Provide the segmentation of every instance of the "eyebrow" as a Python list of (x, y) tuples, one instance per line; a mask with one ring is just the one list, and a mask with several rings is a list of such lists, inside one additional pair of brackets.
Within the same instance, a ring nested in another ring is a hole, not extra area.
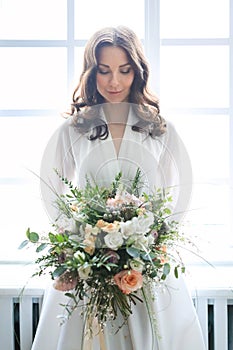
[[(103, 64), (104, 63), (99, 63), (98, 66), (103, 66), (107, 68), (109, 68), (109, 65)], [(126, 63), (124, 64), (119, 66), (120, 68), (130, 65), (130, 63)]]

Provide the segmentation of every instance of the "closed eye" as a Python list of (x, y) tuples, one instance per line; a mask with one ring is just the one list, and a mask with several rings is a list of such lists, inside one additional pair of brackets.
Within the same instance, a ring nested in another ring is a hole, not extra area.
[[(111, 73), (111, 68), (110, 70), (108, 66), (104, 64), (100, 64), (97, 69), (97, 72), (100, 74), (105, 75)], [(132, 70), (132, 68), (128, 63), (126, 64), (125, 64), (119, 67), (119, 71), (121, 74), (125, 74), (125, 75), (129, 74)]]
[(128, 69), (121, 70), (120, 73), (125, 74), (129, 74), (131, 72), (131, 68), (126, 68)]
[(105, 75), (109, 73), (111, 71), (105, 70), (101, 70), (103, 69), (98, 68), (98, 73), (103, 74), (101, 75)]

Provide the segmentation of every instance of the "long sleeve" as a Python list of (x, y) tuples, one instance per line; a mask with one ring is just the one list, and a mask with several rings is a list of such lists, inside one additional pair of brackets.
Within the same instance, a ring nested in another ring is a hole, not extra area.
[(173, 199), (172, 210), (175, 215), (175, 219), (180, 220), (187, 211), (191, 196), (192, 188), (192, 169), (190, 159), (184, 144), (172, 124), (168, 122), (168, 129), (166, 134), (162, 137), (163, 147), (163, 151), (160, 160), (160, 170), (162, 178), (162, 182), (165, 188), (169, 188)]
[(60, 179), (55, 170), (56, 169), (60, 175), (70, 180), (70, 181), (74, 181), (75, 177), (75, 163), (72, 151), (72, 142), (70, 136), (70, 121), (68, 120), (60, 126), (52, 136), (46, 148), (42, 159), (40, 176), (41, 178), (41, 192), (42, 200), (48, 215), (52, 222), (57, 219), (58, 215), (58, 211), (55, 205), (55, 202), (57, 198), (57, 195), (63, 194), (66, 190), (64, 183)]

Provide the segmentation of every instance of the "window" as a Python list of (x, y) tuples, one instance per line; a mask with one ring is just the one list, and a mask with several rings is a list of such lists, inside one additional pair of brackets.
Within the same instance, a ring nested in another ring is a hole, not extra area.
[[(187, 232), (200, 236), (204, 247), (210, 241), (213, 254), (210, 259), (222, 261), (228, 259), (225, 248), (232, 244), (231, 201), (231, 187), (233, 175), (233, 125), (232, 121), (233, 111), (233, 47), (232, 40), (233, 30), (229, 13), (232, 16), (229, 0), (140, 0), (118, 1), (114, 7), (106, 0), (93, 1), (71, 0), (0, 0), (0, 55), (1, 59), (0, 72), (0, 131), (1, 165), (0, 181), (1, 195), (1, 222), (2, 242), (0, 252), (2, 261), (23, 261), (22, 253), (16, 250), (23, 238), (28, 225), (33, 229), (48, 228), (49, 224), (41, 203), (38, 177), (43, 151), (52, 133), (63, 121), (59, 114), (69, 106), (71, 95), (81, 70), (83, 49), (87, 39), (94, 31), (102, 26), (124, 24), (134, 29), (144, 44), (146, 53), (151, 65), (151, 85), (160, 97), (162, 114), (173, 122), (184, 141), (190, 156), (193, 167), (194, 183), (193, 196), (187, 216)], [(25, 260), (30, 260), (32, 252), (28, 252)]]
[[(68, 0), (21, 0), (0, 0), (0, 55), (1, 59), (0, 72), (0, 136), (1, 158), (0, 188), (1, 192), (1, 231), (2, 243), (0, 247), (1, 260), (9, 262), (32, 259), (33, 252), (22, 253), (16, 249), (24, 238), (27, 227), (37, 230), (50, 228), (50, 224), (43, 208), (40, 196), (39, 184), (40, 162), (45, 148), (50, 137), (63, 120), (59, 115), (68, 108), (71, 101), (71, 95), (77, 81), (81, 67), (83, 50), (86, 41), (93, 32), (103, 26), (122, 24), (126, 24), (134, 29), (143, 41), (145, 36), (144, 27), (144, 0), (131, 1), (127, 2), (119, 0), (114, 7), (109, 5), (109, 0), (94, 1)], [(134, 16), (129, 16), (133, 5)]]
[(230, 80), (232, 73), (232, 28), (230, 30), (230, 2), (226, 0), (188, 0), (166, 0), (160, 2), (160, 30), (161, 36), (160, 59), (160, 97), (164, 107), (165, 115), (169, 115), (176, 126), (187, 148), (193, 166), (193, 192), (191, 204), (186, 219), (188, 223), (187, 231), (193, 235), (199, 236), (199, 241), (204, 250), (204, 255), (208, 260), (217, 263), (231, 261), (232, 252), (228, 249), (232, 243), (232, 227), (231, 202), (232, 156), (231, 152), (233, 139), (232, 119), (232, 79)]

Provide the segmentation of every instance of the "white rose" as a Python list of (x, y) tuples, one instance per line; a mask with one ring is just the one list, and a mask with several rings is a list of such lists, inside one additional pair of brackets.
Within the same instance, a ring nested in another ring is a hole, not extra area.
[(81, 251), (78, 250), (78, 251), (74, 253), (74, 258), (82, 262), (83, 261), (85, 261), (86, 257), (85, 253)]
[(92, 229), (93, 227), (89, 224), (87, 223), (85, 227), (85, 232), (88, 236), (89, 235), (92, 233)]
[(147, 211), (145, 214), (141, 215), (133, 219), (137, 219), (137, 223), (136, 232), (134, 232), (138, 234), (142, 233), (146, 233), (150, 230), (150, 226), (153, 224), (154, 220), (154, 216), (152, 212)]
[(135, 221), (133, 220), (129, 220), (125, 222), (120, 222), (120, 224), (121, 232), (124, 238), (126, 239), (130, 236), (135, 233), (135, 226), (136, 228)]
[(140, 258), (135, 258), (131, 260), (130, 260), (129, 264), (132, 269), (138, 271), (138, 272), (142, 272), (143, 271), (144, 263)]
[(75, 234), (71, 234), (73, 235), (69, 235), (69, 238), (74, 241), (77, 242), (81, 241), (80, 240), (80, 239), (79, 235)]
[(92, 234), (96, 236), (99, 232), (100, 231), (98, 227), (93, 227), (92, 230)]
[(85, 280), (86, 279), (92, 274), (92, 270), (90, 266), (84, 267), (86, 266), (80, 266), (78, 269), (78, 273), (80, 278)]
[(143, 235), (138, 235), (134, 237), (136, 238), (135, 239), (133, 245), (132, 243), (132, 247), (142, 250), (146, 249), (144, 248), (148, 249), (148, 237), (147, 237)]
[(154, 236), (150, 234), (148, 237), (148, 245), (150, 246), (154, 244), (155, 242)]
[(68, 231), (74, 233), (78, 233), (78, 229), (75, 220), (73, 218), (69, 218), (63, 215), (57, 220), (56, 219), (56, 224), (58, 227), (59, 232), (63, 232)]
[(124, 241), (121, 233), (119, 232), (108, 233), (104, 238), (105, 243), (107, 246), (107, 247), (113, 250), (117, 250), (120, 246), (121, 247)]
[(91, 225), (87, 223), (85, 227), (84, 233), (85, 231), (85, 236), (86, 238), (92, 235), (96, 235), (95, 236), (99, 233), (99, 229), (98, 227), (94, 227)]

